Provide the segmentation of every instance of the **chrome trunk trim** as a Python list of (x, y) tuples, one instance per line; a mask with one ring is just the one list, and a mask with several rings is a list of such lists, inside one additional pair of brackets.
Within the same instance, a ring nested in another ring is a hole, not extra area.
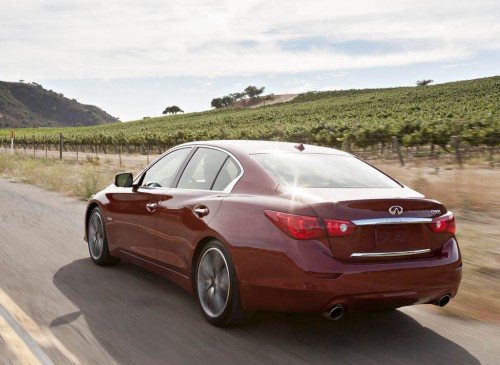
[(388, 257), (395, 257), (399, 256), (416, 255), (426, 253), (428, 253), (432, 250), (428, 249), (422, 249), (420, 250), (405, 251), (387, 252), (377, 252), (359, 253), (355, 253), (351, 254), (351, 258), (367, 258)]
[(432, 218), (399, 217), (397, 218), (382, 218), (368, 219), (354, 220), (351, 222), (358, 226), (371, 225), (377, 225), (400, 224), (413, 224), (432, 223)]

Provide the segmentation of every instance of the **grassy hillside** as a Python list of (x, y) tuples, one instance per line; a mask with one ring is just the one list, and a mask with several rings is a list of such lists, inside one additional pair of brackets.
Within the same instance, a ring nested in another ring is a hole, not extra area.
[[(315, 92), (300, 95), (293, 102), (252, 109), (229, 109), (169, 116), (125, 123), (117, 123), (94, 127), (38, 129), (26, 129), (17, 131), (17, 135), (25, 134), (37, 138), (47, 135), (48, 140), (57, 141), (59, 132), (64, 133), (66, 143), (109, 145), (116, 144), (141, 145), (146, 143), (164, 148), (185, 141), (215, 139), (274, 139), (307, 142), (337, 147), (356, 146), (361, 148), (390, 143), (392, 136), (397, 136), (404, 146), (436, 145), (446, 149), (452, 135), (459, 136), (462, 141), (471, 145), (498, 146), (500, 142), (500, 76), (488, 78), (429, 86), (382, 89)], [(0, 136), (7, 135), (8, 131), (0, 131)]]
[(0, 127), (35, 127), (58, 126), (84, 126), (97, 125), (114, 122), (118, 122), (118, 120), (97, 107), (90, 105), (84, 105), (79, 103), (75, 100), (71, 100), (56, 92), (44, 89), (41, 85), (34, 83), (30, 84), (24, 83), (20, 83), (0, 82)]

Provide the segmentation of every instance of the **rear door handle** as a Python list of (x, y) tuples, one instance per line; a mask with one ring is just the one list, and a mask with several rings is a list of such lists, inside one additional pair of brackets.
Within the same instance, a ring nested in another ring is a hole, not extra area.
[(146, 204), (146, 207), (149, 212), (153, 212), (157, 210), (158, 206), (159, 205), (155, 202), (151, 202)]
[(209, 210), (208, 208), (204, 206), (201, 206), (194, 209), (194, 213), (200, 218), (208, 215), (209, 214)]

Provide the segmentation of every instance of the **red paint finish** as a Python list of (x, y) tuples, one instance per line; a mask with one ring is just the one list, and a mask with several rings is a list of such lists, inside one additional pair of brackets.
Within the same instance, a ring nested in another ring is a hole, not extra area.
[[(94, 196), (89, 203), (89, 210), (98, 205), (105, 216), (110, 254), (166, 276), (189, 291), (193, 291), (193, 274), (200, 250), (208, 240), (217, 239), (226, 247), (234, 264), (240, 295), (241, 305), (244, 309), (323, 313), (339, 303), (347, 310), (389, 308), (435, 302), (444, 295), (456, 296), (461, 278), (461, 258), (455, 234), (455, 220), (441, 203), (428, 199), (382, 174), (348, 154), (328, 148), (306, 145), (301, 150), (291, 143), (247, 141), (210, 141), (188, 143), (190, 154), (171, 171), (163, 172), (167, 186), (141, 186), (148, 168), (135, 178), (133, 187), (124, 188), (112, 185)], [(343, 166), (356, 163), (356, 181), (350, 179), (349, 170), (342, 181), (340, 171), (328, 176), (329, 165), (321, 166), (316, 170), (295, 172), (272, 158), (261, 158), (265, 155), (283, 157), (300, 155), (301, 163), (310, 157), (312, 166), (319, 155), (342, 159)], [(218, 150), (220, 163), (215, 167), (206, 159), (194, 167), (188, 164), (199, 147)], [(177, 187), (179, 181), (203, 189), (181, 189)], [(371, 174), (380, 178), (376, 186), (370, 186)], [(154, 163), (161, 164), (177, 146)], [(367, 168), (370, 176), (364, 184), (362, 172)], [(298, 186), (284, 180), (296, 178)], [(192, 175), (189, 179), (181, 174), (188, 170)], [(221, 190), (214, 190), (211, 186), (226, 186)], [(232, 162), (230, 167), (220, 164)]]

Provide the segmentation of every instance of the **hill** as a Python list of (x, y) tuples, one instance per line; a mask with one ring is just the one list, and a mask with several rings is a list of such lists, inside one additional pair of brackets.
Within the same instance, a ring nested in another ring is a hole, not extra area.
[(111, 116), (96, 106), (81, 104), (75, 100), (69, 99), (53, 91), (44, 89), (42, 86), (36, 83), (22, 83), (0, 82), (0, 127), (6, 128), (62, 126), (87, 126), (98, 125), (107, 123), (118, 122), (118, 119)]
[[(391, 145), (393, 136), (397, 136), (402, 146), (410, 147), (430, 146), (448, 150), (452, 136), (457, 136), (460, 141), (470, 146), (485, 146), (493, 148), (500, 145), (500, 76), (425, 86), (304, 93), (286, 103), (268, 105), (256, 108), (230, 108), (168, 116), (124, 123), (114, 123), (93, 127), (38, 129), (26, 129), (18, 131), (18, 135), (28, 135), (57, 145), (60, 131), (64, 134), (65, 146), (71, 148), (72, 143), (81, 146), (98, 145), (104, 148), (120, 144), (126, 146), (147, 146), (158, 151), (185, 141), (217, 139), (257, 139), (305, 142), (346, 149), (353, 147), (364, 149), (373, 147), (382, 149)], [(8, 141), (9, 130), (0, 130), (0, 137)]]

